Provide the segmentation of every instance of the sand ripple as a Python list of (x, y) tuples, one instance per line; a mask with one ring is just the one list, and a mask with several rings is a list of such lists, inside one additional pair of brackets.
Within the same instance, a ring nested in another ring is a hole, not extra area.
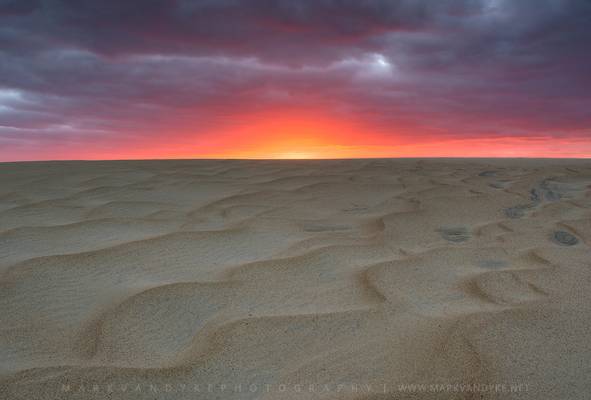
[[(340, 160), (330, 161), (173, 161), (28, 163), (0, 165), (0, 399), (126, 399), (130, 398), (229, 399), (585, 398), (591, 388), (591, 290), (591, 164), (582, 161), (490, 160)], [(528, 391), (475, 393), (402, 391), (398, 385), (421, 383), (526, 383)], [(294, 390), (312, 385), (325, 385), (325, 391)], [(371, 390), (352, 391), (352, 384), (371, 386)], [(242, 385), (242, 391), (219, 388)]]

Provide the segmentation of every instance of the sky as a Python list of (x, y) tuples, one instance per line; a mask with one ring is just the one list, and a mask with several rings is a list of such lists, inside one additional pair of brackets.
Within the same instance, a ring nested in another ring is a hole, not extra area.
[(222, 158), (479, 157), (591, 157), (591, 0), (199, 0), (0, 0), (0, 161), (76, 159)]

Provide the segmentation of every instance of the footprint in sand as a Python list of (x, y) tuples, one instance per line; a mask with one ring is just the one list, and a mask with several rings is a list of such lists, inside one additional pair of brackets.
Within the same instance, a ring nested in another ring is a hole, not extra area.
[(468, 230), (464, 227), (452, 227), (448, 228), (441, 228), (437, 230), (445, 240), (455, 243), (459, 243), (467, 241), (470, 237)]
[(349, 212), (363, 212), (368, 210), (368, 207), (360, 205), (354, 204), (352, 204), (352, 206), (348, 208), (342, 210), (342, 211)]
[(489, 188), (490, 187), (497, 189), (504, 189), (509, 183), (509, 181), (497, 181), (489, 184)]
[(579, 240), (573, 235), (565, 231), (556, 231), (553, 233), (553, 237), (554, 241), (561, 245), (566, 246), (572, 246), (578, 244)]
[(531, 203), (519, 205), (505, 209), (504, 211), (506, 216), (513, 219), (520, 218), (524, 216), (527, 210), (538, 206), (545, 201), (553, 202), (561, 200), (564, 196), (564, 194), (558, 191), (557, 187), (550, 178), (546, 178), (529, 191)]
[(522, 218), (527, 210), (533, 208), (533, 204), (521, 204), (523, 205), (519, 205), (505, 209), (504, 212), (506, 216), (512, 219)]
[(488, 177), (495, 176), (497, 172), (498, 171), (490, 170), (486, 170), (479, 173), (478, 176), (484, 177)]

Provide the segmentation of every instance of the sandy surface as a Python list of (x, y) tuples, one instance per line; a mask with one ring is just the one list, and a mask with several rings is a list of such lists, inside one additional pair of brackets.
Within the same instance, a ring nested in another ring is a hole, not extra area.
[(591, 390), (591, 161), (495, 160), (349, 160), (341, 161), (192, 161), (72, 162), (0, 164), (0, 399), (396, 399), (419, 398), (462, 399), (587, 399)]

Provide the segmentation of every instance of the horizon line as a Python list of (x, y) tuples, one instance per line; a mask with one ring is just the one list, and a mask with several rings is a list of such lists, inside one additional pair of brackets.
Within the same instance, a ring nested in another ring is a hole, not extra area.
[(477, 160), (540, 160), (591, 160), (591, 155), (587, 157), (541, 157), (521, 156), (509, 157), (499, 156), (481, 157), (459, 156), (448, 156), (388, 157), (356, 157), (334, 158), (131, 158), (109, 159), (59, 159), (37, 160), (24, 160), (0, 161), (0, 164), (23, 163), (37, 163), (76, 162), (102, 162), (113, 161), (117, 162), (132, 161), (282, 161), (328, 161), (351, 160), (432, 160), (468, 159)]

